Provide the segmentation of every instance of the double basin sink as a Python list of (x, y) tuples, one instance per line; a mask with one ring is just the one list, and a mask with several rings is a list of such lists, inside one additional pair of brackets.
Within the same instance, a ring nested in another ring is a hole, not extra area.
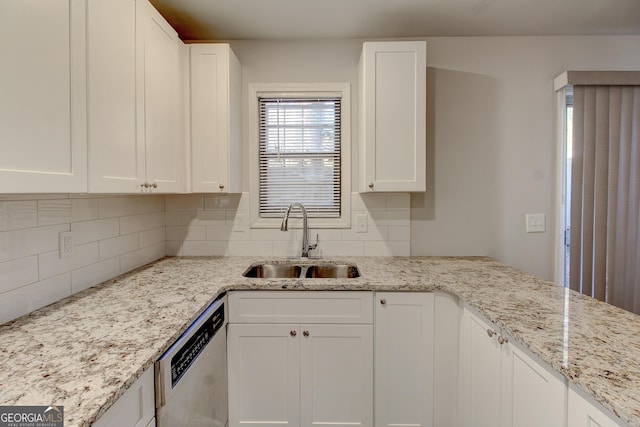
[(315, 264), (279, 263), (258, 263), (250, 266), (243, 274), (243, 276), (253, 278), (355, 278), (360, 277), (360, 273), (356, 265), (352, 264), (342, 264), (320, 263)]

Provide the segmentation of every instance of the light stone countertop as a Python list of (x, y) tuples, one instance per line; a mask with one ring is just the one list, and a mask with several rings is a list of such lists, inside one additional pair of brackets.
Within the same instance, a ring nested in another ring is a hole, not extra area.
[(525, 347), (632, 426), (640, 427), (640, 317), (565, 289), (485, 257), (338, 257), (335, 262), (351, 262), (358, 265), (362, 277), (354, 279), (251, 279), (240, 276), (251, 263), (269, 259), (254, 257), (166, 258), (111, 280), (0, 326), (0, 405), (65, 405), (65, 427), (88, 426), (106, 411), (172, 343), (201, 312), (222, 292), (232, 290), (314, 290), (445, 291), (457, 296), (519, 341)]

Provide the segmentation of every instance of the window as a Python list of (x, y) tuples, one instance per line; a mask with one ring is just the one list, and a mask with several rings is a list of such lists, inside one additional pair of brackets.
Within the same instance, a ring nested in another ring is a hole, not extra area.
[(305, 204), (309, 218), (340, 218), (341, 207), (340, 144), (340, 132), (341, 97), (312, 98), (268, 97), (259, 97), (259, 200), (260, 218), (282, 217), (282, 212), (293, 200)]
[(280, 225), (281, 218), (289, 204), (296, 201), (304, 204), (312, 227), (348, 227), (350, 193), (349, 156), (349, 98), (348, 85), (330, 85), (294, 85), (281, 86), (251, 85), (252, 109), (255, 116), (251, 118), (252, 133), (251, 138), (252, 156), (252, 226), (257, 227), (275, 227)]

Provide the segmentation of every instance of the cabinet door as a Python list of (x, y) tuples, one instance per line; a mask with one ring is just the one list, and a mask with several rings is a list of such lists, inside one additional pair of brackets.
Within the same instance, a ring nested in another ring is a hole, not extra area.
[(621, 427), (626, 425), (618, 418), (595, 402), (583, 392), (570, 382), (568, 396), (568, 427)]
[(89, 0), (87, 14), (88, 72), (88, 86), (87, 111), (89, 150), (89, 191), (96, 193), (135, 193), (140, 191), (140, 185), (145, 179), (145, 164), (144, 143), (138, 144), (136, 130), (136, 0)]
[(3, 62), (0, 71), (0, 193), (67, 192), (85, 192), (87, 188), (86, 93), (85, 0), (22, 0), (0, 2), (0, 56)]
[(138, 139), (144, 141), (146, 164), (146, 183), (157, 184), (156, 192), (182, 192), (185, 180), (184, 171), (185, 141), (182, 125), (181, 69), (180, 62), (183, 45), (175, 31), (147, 0), (137, 0), (137, 53), (138, 84), (137, 92), (138, 98), (144, 100), (138, 113)]
[(239, 62), (228, 44), (194, 44), (189, 46), (190, 61), (191, 163), (191, 172), (192, 192), (240, 192), (241, 153), (240, 124), (241, 71)]
[(155, 408), (154, 367), (150, 366), (143, 374), (93, 425), (93, 427), (148, 427), (148, 425), (155, 425)]
[(361, 166), (360, 191), (425, 191), (426, 187), (426, 42), (364, 42), (360, 66), (361, 92), (361, 136), (360, 153), (362, 160)]
[(423, 427), (433, 425), (433, 378), (434, 308), (434, 295), (430, 293), (392, 293), (376, 292), (375, 325), (375, 421), (377, 427), (386, 427), (404, 425)]
[(502, 384), (501, 388), (503, 415), (501, 427), (514, 427), (563, 426), (566, 418), (566, 382), (561, 375), (544, 366), (542, 362), (534, 360), (509, 339), (502, 347), (501, 351), (502, 377)]
[(300, 400), (300, 392), (299, 388), (300, 378), (299, 354), (300, 332), (298, 325), (276, 324), (228, 324), (229, 409), (229, 427), (280, 426), (299, 426), (300, 414), (299, 410)]
[(301, 371), (300, 376), (300, 397), (301, 425), (307, 427), (318, 425), (339, 427), (372, 426), (373, 420), (373, 325), (334, 325), (308, 324), (301, 325), (300, 350)]
[(492, 427), (499, 426), (501, 418), (500, 406), (501, 388), (500, 378), (501, 372), (501, 355), (500, 345), (497, 340), (498, 332), (495, 327), (467, 310), (464, 311), (461, 335), (462, 367), (462, 426)]

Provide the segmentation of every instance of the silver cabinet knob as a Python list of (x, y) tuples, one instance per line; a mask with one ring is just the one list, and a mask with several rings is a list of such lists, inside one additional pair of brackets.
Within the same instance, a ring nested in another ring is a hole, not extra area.
[(224, 187), (224, 184), (219, 184), (219, 189), (222, 189), (220, 190), (224, 189), (225, 185)]
[(368, 184), (369, 188), (373, 189), (374, 187), (374, 183), (372, 182)]
[(305, 330), (304, 332), (303, 330), (303, 334), (306, 338), (307, 337), (310, 335), (309, 331)]
[(298, 334), (297, 333), (295, 330), (291, 330), (293, 331), (290, 331), (290, 335), (293, 337), (294, 337)]
[(486, 329), (488, 330), (486, 331), (489, 337), (494, 337), (492, 336), (496, 335), (496, 332), (490, 329)]
[(154, 182), (153, 184), (150, 184), (151, 187), (156, 188), (158, 187), (158, 184)]
[(385, 298), (383, 298), (380, 300), (380, 304), (382, 305), (386, 305), (387, 302)]
[(508, 343), (508, 338), (501, 336), (499, 336), (498, 338), (498, 342), (501, 346), (502, 345), (506, 343)]

